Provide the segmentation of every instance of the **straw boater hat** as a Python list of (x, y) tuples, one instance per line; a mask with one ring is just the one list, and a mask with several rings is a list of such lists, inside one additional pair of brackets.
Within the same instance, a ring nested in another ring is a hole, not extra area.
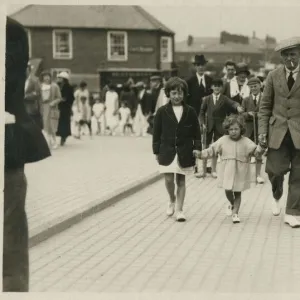
[(299, 47), (300, 47), (300, 37), (294, 37), (280, 41), (276, 48), (275, 49), (276, 52), (281, 52), (285, 50), (294, 48)]

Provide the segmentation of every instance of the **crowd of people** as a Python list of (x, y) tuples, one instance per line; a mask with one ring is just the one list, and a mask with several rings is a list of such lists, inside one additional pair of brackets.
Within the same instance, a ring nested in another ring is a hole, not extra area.
[[(176, 210), (176, 220), (183, 223), (186, 219), (183, 210), (183, 205), (186, 191), (185, 176), (194, 170), (197, 178), (205, 178), (209, 170), (212, 177), (218, 179), (220, 187), (225, 190), (225, 195), (229, 203), (226, 207), (226, 215), (232, 217), (233, 223), (240, 223), (239, 212), (243, 191), (249, 189), (253, 184), (264, 183), (261, 173), (263, 155), (267, 156), (266, 163), (266, 172), (272, 185), (273, 199), (272, 211), (274, 216), (278, 216), (281, 210), (279, 202), (283, 193), (283, 187), (284, 175), (290, 171), (288, 196), (284, 221), (293, 228), (300, 227), (300, 174), (299, 170), (300, 162), (300, 134), (299, 130), (300, 86), (299, 66), (300, 54), (300, 37), (281, 42), (277, 49), (281, 55), (283, 65), (270, 72), (265, 80), (251, 75), (247, 65), (230, 61), (226, 62), (227, 74), (222, 78), (212, 78), (205, 73), (207, 61), (203, 55), (195, 55), (194, 63), (196, 74), (186, 81), (178, 77), (172, 77), (166, 82), (165, 93), (169, 102), (158, 109), (154, 119), (152, 150), (159, 164), (159, 171), (165, 176), (165, 184), (169, 197), (167, 212), (167, 216), (173, 216)], [(207, 168), (207, 158), (212, 158), (211, 169)], [(202, 160), (202, 168), (198, 168), (198, 160)], [(177, 187), (177, 191), (175, 196), (175, 180)]]
[[(259, 182), (262, 156), (266, 152), (266, 171), (272, 187), (273, 201), (272, 211), (274, 216), (278, 216), (281, 211), (280, 203), (283, 193), (284, 175), (289, 173), (288, 190), (284, 222), (293, 228), (300, 227), (300, 77), (299, 73), (300, 53), (300, 38), (293, 38), (281, 42), (276, 49), (281, 55), (282, 65), (269, 73), (263, 86), (260, 78), (252, 77), (246, 64), (226, 63), (227, 75), (223, 78), (212, 78), (205, 74), (205, 70), (207, 62), (203, 55), (196, 55), (194, 63), (197, 73), (187, 81), (177, 77), (171, 77), (165, 83), (157, 76), (151, 78), (150, 92), (146, 90), (143, 82), (128, 86), (119, 96), (111, 83), (102, 91), (105, 97), (99, 97), (91, 108), (86, 84), (82, 83), (77, 91), (71, 86), (68, 73), (63, 72), (59, 74), (57, 80), (52, 80), (50, 72), (42, 72), (40, 80), (32, 76), (29, 64), (29, 48), (27, 34), (23, 26), (7, 16), (6, 36), (5, 87), (4, 204), (3, 256), (3, 292), (29, 292), (29, 280), (28, 227), (25, 207), (27, 184), (25, 169), (26, 164), (43, 160), (51, 155), (50, 148), (57, 148), (56, 136), (60, 136), (62, 146), (71, 134), (70, 123), (74, 119), (79, 137), (82, 126), (86, 125), (91, 128), (90, 122), (92, 111), (97, 121), (97, 129), (108, 128), (110, 134), (114, 134), (118, 125), (122, 134), (127, 127), (134, 132), (143, 135), (146, 130), (153, 135), (152, 148), (158, 162), (160, 172), (164, 174), (166, 187), (169, 197), (167, 215), (172, 216), (176, 213), (176, 219), (181, 222), (186, 220), (183, 210), (186, 190), (185, 178), (186, 174), (196, 172), (197, 177), (205, 178), (208, 171), (206, 159), (213, 158), (210, 174), (219, 180), (219, 186), (224, 189), (228, 203), (226, 214), (232, 216), (233, 223), (240, 223), (239, 212), (243, 192)], [(203, 160), (202, 172), (197, 168), (198, 160)], [(176, 195), (174, 179), (177, 186)], [(135, 126), (141, 130), (136, 131)], [(251, 164), (252, 158), (256, 160)]]

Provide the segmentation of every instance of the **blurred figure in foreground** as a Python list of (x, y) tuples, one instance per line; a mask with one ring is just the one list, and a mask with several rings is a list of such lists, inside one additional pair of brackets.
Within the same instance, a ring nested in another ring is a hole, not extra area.
[(40, 129), (27, 113), (24, 104), (24, 94), (26, 75), (26, 70), (28, 62), (28, 41), (26, 31), (21, 25), (11, 18), (7, 18), (6, 34), (5, 91), (5, 157), (4, 162), (5, 166), (4, 177), (4, 222), (3, 245), (3, 292), (29, 292), (29, 266), (28, 243), (28, 228), (25, 207), (27, 184), (24, 168), (25, 163), (37, 162), (50, 156), (50, 152), (45, 139)]

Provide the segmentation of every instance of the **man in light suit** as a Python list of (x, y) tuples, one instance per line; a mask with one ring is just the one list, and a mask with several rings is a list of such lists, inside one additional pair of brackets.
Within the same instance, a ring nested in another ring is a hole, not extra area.
[(289, 185), (287, 201), (285, 213), (285, 223), (293, 227), (300, 227), (300, 222), (299, 218), (300, 214), (300, 76), (299, 72), (300, 50), (300, 37), (282, 41), (275, 50), (280, 51), (283, 65), (272, 71), (268, 74), (262, 99), (261, 98), (259, 113), (259, 140), (261, 145), (268, 146), (268, 152), (266, 166), (266, 170), (272, 185), (272, 190), (274, 199), (273, 204), (273, 215), (279, 215), (280, 211), (279, 201), (283, 193), (283, 187), (284, 175), (289, 172)]

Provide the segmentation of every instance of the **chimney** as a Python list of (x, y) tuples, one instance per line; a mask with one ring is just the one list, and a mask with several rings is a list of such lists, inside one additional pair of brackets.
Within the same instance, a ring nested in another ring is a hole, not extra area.
[(253, 33), (252, 38), (255, 39), (256, 39), (256, 32), (254, 30)]
[(188, 35), (187, 41), (187, 45), (190, 46), (192, 45), (194, 40), (192, 35)]

